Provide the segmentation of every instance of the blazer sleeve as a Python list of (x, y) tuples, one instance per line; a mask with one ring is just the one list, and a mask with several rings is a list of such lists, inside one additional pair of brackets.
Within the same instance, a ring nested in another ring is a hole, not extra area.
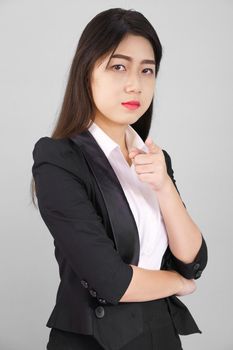
[[(38, 206), (42, 218), (54, 239), (58, 247), (70, 265), (84, 287), (94, 290), (98, 297), (111, 304), (117, 304), (125, 292), (131, 280), (133, 273), (132, 267), (128, 264), (124, 263), (114, 246), (113, 241), (108, 237), (102, 222), (102, 218), (98, 216), (94, 206), (88, 196), (83, 180), (65, 168), (64, 153), (59, 152), (58, 141), (45, 137), (40, 139), (35, 145), (33, 152), (34, 163), (32, 169), (36, 190)], [(76, 156), (77, 166), (79, 168), (78, 159)]]
[[(184, 277), (188, 279), (197, 279), (201, 277), (201, 275), (207, 264), (208, 258), (208, 252), (206, 242), (204, 238), (202, 232), (202, 241), (201, 246), (194, 260), (190, 263), (186, 263), (182, 261), (175, 257), (171, 251), (169, 250), (168, 258), (166, 260), (166, 268), (168, 269), (175, 270), (181, 274)], [(177, 187), (175, 178), (174, 177), (174, 172), (172, 168), (172, 164), (170, 155), (164, 150), (162, 150), (164, 154), (167, 168), (168, 175), (170, 176), (177, 191), (181, 195)], [(185, 203), (182, 201), (185, 208), (186, 208)]]

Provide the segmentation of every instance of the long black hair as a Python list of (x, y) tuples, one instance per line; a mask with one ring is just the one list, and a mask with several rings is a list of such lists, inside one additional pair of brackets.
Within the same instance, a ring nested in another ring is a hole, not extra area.
[[(99, 13), (93, 17), (84, 29), (80, 37), (70, 70), (68, 80), (60, 113), (51, 137), (55, 139), (66, 138), (82, 132), (86, 130), (94, 119), (94, 103), (92, 94), (90, 81), (95, 62), (101, 58), (110, 54), (113, 55), (117, 47), (126, 34), (132, 34), (141, 36), (149, 40), (153, 48), (155, 59), (155, 76), (157, 76), (162, 56), (162, 47), (157, 34), (154, 28), (141, 12), (130, 9), (128, 10), (120, 8), (112, 8)], [(147, 110), (135, 123), (131, 125), (145, 142), (150, 130), (153, 110), (153, 100)], [(31, 186), (32, 201), (35, 206), (35, 184), (32, 177)]]

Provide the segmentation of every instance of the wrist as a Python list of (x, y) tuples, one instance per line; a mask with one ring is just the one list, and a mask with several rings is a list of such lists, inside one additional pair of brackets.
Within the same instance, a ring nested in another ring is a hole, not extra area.
[(160, 189), (156, 190), (156, 193), (159, 195), (167, 194), (171, 192), (173, 186), (174, 186), (172, 181), (169, 175), (167, 175), (166, 180), (165, 180), (163, 185)]
[(183, 290), (184, 285), (184, 281), (183, 278), (177, 271), (173, 270), (169, 270), (169, 272), (170, 272), (175, 276), (176, 286), (176, 293), (178, 293), (182, 290)]

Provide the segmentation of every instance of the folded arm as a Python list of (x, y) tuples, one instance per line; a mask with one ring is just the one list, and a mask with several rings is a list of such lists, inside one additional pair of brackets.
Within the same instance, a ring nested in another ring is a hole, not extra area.
[(176, 184), (169, 154), (163, 150), (166, 162), (168, 175), (169, 175), (170, 179), (166, 188), (162, 191), (157, 193), (157, 195), (166, 228), (168, 234), (169, 246), (170, 249), (169, 258), (167, 258), (167, 267), (176, 270), (186, 278), (191, 279), (195, 279), (199, 278), (207, 263), (207, 246), (204, 237), (188, 213), (185, 205), (182, 200)]

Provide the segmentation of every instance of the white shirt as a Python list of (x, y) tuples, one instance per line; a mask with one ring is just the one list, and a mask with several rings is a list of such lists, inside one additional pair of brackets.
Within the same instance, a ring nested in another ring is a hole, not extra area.
[[(91, 133), (105, 154), (113, 169), (122, 187), (132, 212), (138, 229), (140, 245), (140, 252), (138, 266), (143, 268), (160, 270), (161, 261), (168, 244), (168, 239), (166, 230), (155, 191), (146, 183), (141, 181), (138, 177), (133, 164), (129, 166), (118, 144), (111, 138), (94, 122), (88, 129)], [(133, 147), (136, 147), (148, 153), (148, 148), (136, 131), (128, 124), (126, 131), (126, 143), (128, 150)]]

